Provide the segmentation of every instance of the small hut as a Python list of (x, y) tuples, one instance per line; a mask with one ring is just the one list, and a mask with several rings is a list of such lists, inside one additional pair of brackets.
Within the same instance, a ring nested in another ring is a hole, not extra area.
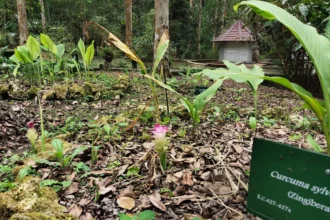
[(218, 44), (219, 52), (219, 61), (226, 60), (233, 62), (252, 62), (252, 55), (253, 51), (249, 45), (249, 42), (255, 41), (249, 28), (245, 26), (243, 22), (238, 19), (229, 29), (219, 36), (213, 39), (213, 43), (214, 42)]

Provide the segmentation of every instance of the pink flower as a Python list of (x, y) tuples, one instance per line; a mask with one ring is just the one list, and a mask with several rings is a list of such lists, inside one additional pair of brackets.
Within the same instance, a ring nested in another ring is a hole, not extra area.
[(34, 128), (34, 123), (35, 122), (31, 121), (27, 123), (28, 128), (30, 129)]
[(165, 137), (167, 132), (168, 132), (168, 128), (166, 126), (158, 125), (160, 124), (155, 124), (153, 131), (152, 129), (152, 133), (153, 133), (155, 138), (158, 138)]

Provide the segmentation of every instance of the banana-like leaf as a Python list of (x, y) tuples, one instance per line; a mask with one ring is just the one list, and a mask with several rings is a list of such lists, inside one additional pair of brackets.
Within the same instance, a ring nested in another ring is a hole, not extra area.
[(50, 38), (50, 37), (44, 34), (40, 34), (40, 40), (44, 47), (46, 48), (55, 55), (57, 55), (58, 54), (56, 45), (54, 43)]
[[(326, 111), (324, 102), (318, 100), (313, 97), (311, 93), (310, 93), (300, 86), (296, 84), (291, 82), (285, 78), (281, 77), (268, 77), (266, 76), (262, 77), (261, 75), (245, 74), (241, 72), (236, 73), (229, 70), (225, 71), (224, 69), (220, 69), (212, 70), (207, 69), (203, 70), (201, 74), (212, 77), (214, 79), (218, 79), (222, 77), (226, 77), (239, 82), (251, 81), (258, 80), (262, 79), (274, 82), (283, 86), (289, 89), (294, 92), (304, 100), (305, 102), (314, 113), (321, 123), (324, 121), (326, 115)], [(233, 68), (230, 69), (234, 70)]]
[[(226, 78), (223, 78), (219, 79), (211, 86), (203, 92), (195, 97), (193, 104), (194, 107), (196, 112), (194, 113), (198, 115), (200, 111), (202, 111), (207, 102), (211, 100), (216, 93), (223, 82)], [(198, 122), (199, 124), (199, 121)]]
[[(237, 11), (240, 5), (247, 5), (251, 7), (257, 14), (267, 19), (273, 20), (276, 19), (288, 28), (301, 44), (308, 53), (316, 69), (322, 88), (325, 101), (328, 105), (330, 105), (330, 42), (325, 36), (318, 34), (317, 30), (314, 27), (304, 24), (296, 18), (283, 9), (272, 4), (267, 2), (261, 1), (243, 1), (235, 6), (234, 9)], [(321, 117), (321, 110), (317, 110), (318, 114), (318, 117)], [(330, 111), (330, 106), (328, 106), (327, 105), (327, 110)], [(314, 101), (308, 104), (316, 103)], [(317, 109), (313, 109), (314, 112)]]
[[(327, 24), (325, 30), (325, 34), (324, 34), (328, 39), (329, 41), (330, 39), (330, 20), (327, 22)], [(330, 18), (330, 16), (328, 17)]]
[(20, 61), (16, 55), (14, 55), (16, 54), (12, 55), (9, 59), (16, 63), (17, 65)]
[(29, 63), (33, 63), (33, 60), (31, 55), (28, 50), (28, 48), (24, 45), (22, 46), (17, 47), (17, 49), (15, 49), (15, 55), (17, 59), (21, 61), (21, 62), (25, 64)]
[(57, 52), (56, 56), (58, 60), (61, 60), (63, 55), (64, 55), (65, 49), (65, 48), (64, 44), (60, 44), (56, 46), (57, 48)]
[(317, 99), (313, 97), (313, 95), (300, 86), (296, 84), (291, 82), (285, 78), (281, 77), (264, 77), (265, 80), (271, 81), (281, 85), (289, 89), (294, 92), (304, 100), (307, 105), (308, 103), (309, 108), (314, 112), (316, 116), (320, 121), (321, 123), (324, 121), (326, 114), (326, 109), (324, 108), (324, 104), (322, 104), (322, 101), (318, 101)]
[(85, 58), (84, 56), (85, 60), (86, 66), (89, 67), (92, 60), (94, 56), (95, 51), (94, 50), (94, 40), (91, 45), (87, 48), (85, 55)]
[(308, 135), (307, 137), (307, 141), (312, 148), (317, 152), (319, 153), (323, 153), (324, 151), (320, 145), (315, 141), (311, 135)]
[(152, 72), (154, 77), (155, 77), (156, 70), (159, 64), (166, 52), (168, 48), (169, 44), (169, 37), (168, 32), (164, 32), (158, 45), (157, 52), (155, 58)]
[(85, 55), (86, 51), (84, 42), (83, 42), (81, 38), (78, 43), (78, 47), (82, 56), (83, 60), (85, 60)]
[[(231, 72), (238, 72), (236, 73), (242, 72), (242, 73), (254, 75), (259, 76), (264, 76), (264, 73), (261, 67), (257, 65), (254, 65), (253, 70), (251, 71), (243, 64), (239, 66), (237, 66), (230, 62), (223, 60), (224, 63)], [(258, 86), (263, 82), (263, 80), (262, 78), (258, 78), (254, 79), (252, 78), (248, 80), (247, 80), (250, 85), (254, 91), (257, 91)], [(244, 79), (236, 78), (235, 82), (236, 81), (238, 82), (242, 82), (246, 81)]]
[(28, 38), (27, 42), (26, 46), (27, 45), (28, 50), (31, 55), (33, 60), (35, 60), (39, 57), (41, 53), (40, 44), (34, 37), (30, 35)]

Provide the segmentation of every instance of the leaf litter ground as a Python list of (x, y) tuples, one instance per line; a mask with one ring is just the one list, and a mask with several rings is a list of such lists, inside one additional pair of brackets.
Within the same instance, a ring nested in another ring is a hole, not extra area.
[[(180, 105), (178, 98), (169, 94), (171, 122), (167, 116), (164, 91), (159, 88), (163, 120), (170, 128), (169, 136), (170, 144), (167, 156), (168, 168), (165, 173), (161, 171), (157, 155), (153, 148), (151, 133), (153, 125), (153, 106), (147, 107), (140, 120), (132, 130), (124, 131), (125, 126), (133, 121), (152, 97), (146, 82), (136, 73), (131, 88), (124, 97), (108, 100), (89, 102), (79, 100), (53, 101), (44, 101), (42, 105), (44, 110), (44, 120), (49, 137), (69, 133), (65, 138), (74, 146), (85, 146), (90, 149), (76, 157), (71, 165), (64, 170), (43, 164), (32, 164), (36, 172), (43, 180), (72, 181), (71, 185), (59, 191), (60, 204), (68, 208), (68, 212), (80, 219), (117, 219), (119, 213), (137, 213), (143, 210), (154, 210), (157, 214), (156, 219), (256, 219), (246, 211), (246, 201), (249, 171), (252, 148), (252, 140), (255, 136), (289, 144), (302, 148), (308, 148), (305, 136), (311, 133), (319, 143), (325, 143), (324, 136), (320, 134), (320, 127), (308, 110), (293, 111), (303, 104), (294, 94), (286, 90), (265, 85), (259, 87), (259, 118), (256, 133), (251, 130), (248, 121), (249, 116), (253, 114), (253, 99), (248, 85), (226, 81), (216, 96), (206, 108), (202, 116), (202, 122), (198, 128), (199, 136), (196, 142), (192, 142), (191, 131), (191, 122), (187, 113)], [(26, 123), (33, 119), (38, 126), (40, 122), (37, 103), (33, 101), (11, 101), (1, 100), (0, 105), (0, 165), (4, 166), (8, 163), (8, 159), (16, 155), (19, 159), (14, 162), (16, 166), (22, 165), (29, 148), (26, 136)], [(194, 85), (187, 79), (172, 81), (172, 86), (177, 88), (184, 95), (192, 97), (194, 92)], [(91, 145), (100, 146), (97, 161), (93, 164), (91, 160)], [(110, 137), (102, 128), (105, 124), (109, 124), (113, 133)], [(0, 183), (5, 176), (0, 173)]]

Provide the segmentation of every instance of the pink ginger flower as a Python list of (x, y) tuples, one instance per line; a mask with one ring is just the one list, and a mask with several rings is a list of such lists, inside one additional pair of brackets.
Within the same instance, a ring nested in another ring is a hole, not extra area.
[(31, 121), (27, 123), (28, 128), (30, 129), (34, 128), (34, 123), (35, 122)]
[(155, 138), (163, 138), (165, 137), (167, 132), (168, 132), (168, 128), (166, 126), (158, 125), (160, 124), (155, 124), (153, 131), (152, 129), (152, 133), (153, 133)]

